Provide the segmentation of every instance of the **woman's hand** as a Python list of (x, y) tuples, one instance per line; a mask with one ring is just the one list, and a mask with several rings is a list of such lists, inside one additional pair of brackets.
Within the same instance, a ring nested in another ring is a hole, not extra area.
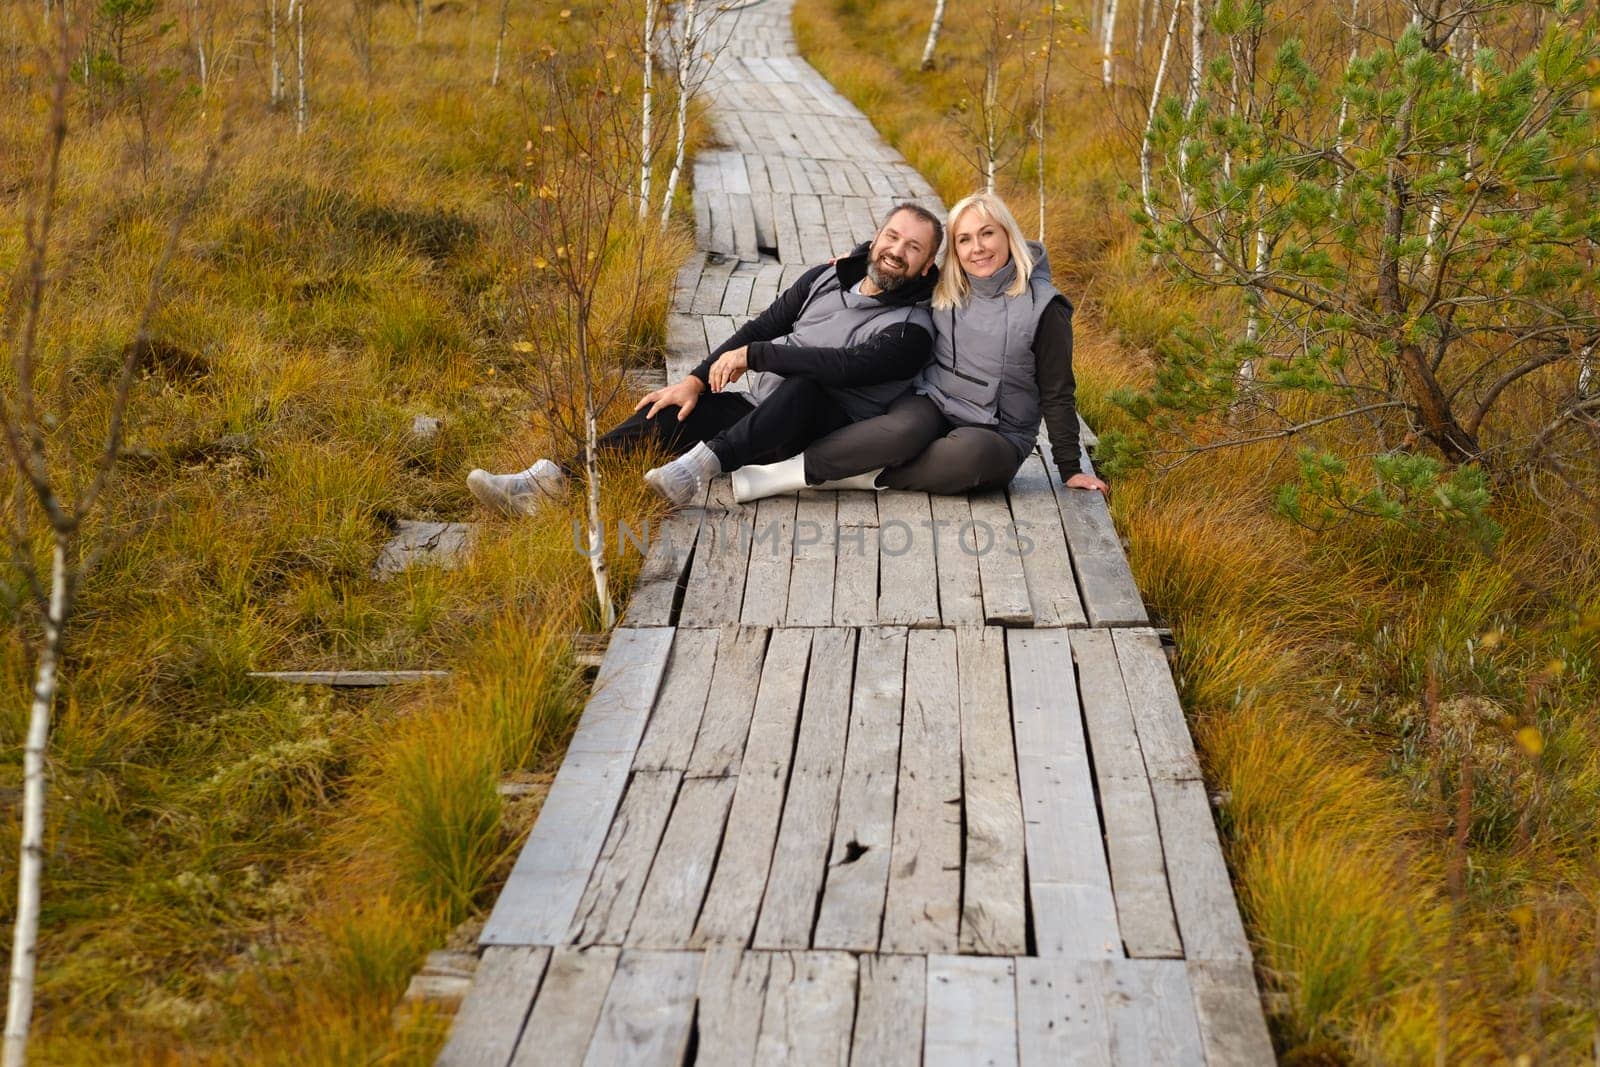
[(1103, 495), (1109, 496), (1110, 486), (1105, 482), (1094, 475), (1083, 473), (1075, 473), (1066, 480), (1065, 485), (1070, 488), (1099, 490)]
[(712, 365), (709, 375), (711, 389), (715, 392), (722, 392), (729, 385), (739, 380), (748, 371), (748, 346), (742, 346), (724, 353)]

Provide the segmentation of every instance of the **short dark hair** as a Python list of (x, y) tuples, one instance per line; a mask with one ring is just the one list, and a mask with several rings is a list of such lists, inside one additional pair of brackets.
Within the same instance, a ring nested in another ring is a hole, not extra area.
[(920, 204), (912, 201), (902, 201), (897, 203), (885, 217), (880, 231), (894, 215), (903, 211), (908, 212), (931, 225), (934, 231), (933, 245), (929, 255), (936, 254), (942, 243), (944, 231), (943, 223), (936, 214)]

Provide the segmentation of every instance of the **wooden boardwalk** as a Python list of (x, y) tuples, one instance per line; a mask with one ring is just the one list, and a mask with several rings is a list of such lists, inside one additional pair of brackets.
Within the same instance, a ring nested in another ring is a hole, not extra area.
[[(482, 934), (483, 960), (439, 1062), (449, 1064), (1251, 1064), (1272, 1062), (1246, 940), (1174, 682), (1099, 494), (1065, 490), (1046, 453), (1031, 458), (1008, 490), (958, 498), (912, 493), (806, 493), (736, 506), (726, 477), (652, 536), (644, 571), (543, 811)], [(670, 328), (671, 377), (677, 377), (810, 265), (851, 248), (899, 198), (939, 204), (925, 183), (844, 99), (793, 54), (786, 0), (769, 0), (725, 17), (711, 90), (722, 149), (700, 154), (694, 172), (700, 250), (680, 273)]]

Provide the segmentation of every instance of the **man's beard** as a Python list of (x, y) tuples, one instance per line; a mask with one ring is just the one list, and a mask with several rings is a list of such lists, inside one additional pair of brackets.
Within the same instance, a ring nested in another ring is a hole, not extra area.
[(867, 274), (871, 281), (883, 291), (888, 292), (898, 288), (909, 280), (910, 276), (909, 272), (898, 274), (889, 274), (880, 269), (877, 258), (870, 258), (867, 267)]

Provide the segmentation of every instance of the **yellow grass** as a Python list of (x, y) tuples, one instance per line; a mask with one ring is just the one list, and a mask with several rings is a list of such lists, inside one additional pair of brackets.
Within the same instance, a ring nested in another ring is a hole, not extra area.
[[(1567, 1062), (1591, 1056), (1597, 1027), (1596, 861), (1600, 685), (1600, 552), (1591, 528), (1508, 488), (1495, 509), (1508, 537), (1492, 559), (1472, 547), (1392, 526), (1355, 522), (1314, 534), (1273, 514), (1272, 487), (1291, 476), (1294, 452), (1266, 445), (1197, 457), (1165, 475), (1142, 473), (1119, 479), (1111, 502), (1147, 603), (1177, 634), (1179, 684), (1211, 788), (1225, 798), (1218, 815), (1280, 1055), (1295, 1063)], [(1049, 126), (1047, 241), (1060, 284), (1078, 306), (1076, 354), (1081, 411), (1099, 430), (1116, 429), (1124, 416), (1108, 399), (1115, 390), (1149, 380), (1152, 351), (1183, 317), (1218, 311), (1170, 285), (1140, 252), (1118, 187), (1138, 179), (1134, 130), (1143, 118), (1138, 90), (1103, 91), (1084, 11), (1063, 11)], [(935, 71), (916, 72), (928, 9), (906, 0), (871, 5), (838, 0), (796, 8), (802, 52), (856, 102), (950, 203), (980, 182), (956, 111), (982, 75), (975, 65), (987, 9), (951, 6)], [(1036, 226), (1036, 158), (1030, 151), (1003, 172), (1000, 184), (1028, 232)], [(1471, 774), (1470, 822), (1456, 832), (1464, 773)]]

